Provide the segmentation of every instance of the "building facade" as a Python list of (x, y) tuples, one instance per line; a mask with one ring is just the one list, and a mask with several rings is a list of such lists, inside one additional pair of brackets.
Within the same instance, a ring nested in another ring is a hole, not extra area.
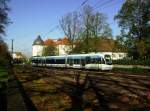
[(34, 41), (32, 47), (32, 56), (42, 56), (43, 52), (44, 45), (44, 41), (42, 40), (40, 36), (38, 36)]
[(44, 41), (42, 39), (39, 35), (34, 41), (32, 47), (32, 56), (42, 56), (43, 55), (44, 47), (48, 46), (49, 45), (55, 46), (56, 47), (56, 51), (57, 55), (66, 55), (68, 52), (70, 48), (68, 44), (67, 38), (65, 37), (62, 39), (55, 40), (57, 39), (53, 40), (54, 39), (48, 39)]
[[(48, 40), (43, 41), (39, 35), (33, 43), (32, 50), (33, 48), (32, 56), (42, 56), (44, 47), (48, 46), (49, 45), (54, 46), (56, 47), (56, 51), (57, 55), (67, 55), (71, 48), (70, 47), (69, 42), (67, 38), (68, 37), (65, 37), (61, 39), (56, 40), (55, 38), (55, 40), (51, 39), (46, 39)], [(104, 51), (100, 51), (102, 52), (97, 52), (101, 54), (106, 54), (111, 56), (112, 60), (117, 60), (122, 59), (126, 57), (127, 57), (127, 53), (123, 52), (118, 52)]]
[(12, 57), (14, 59), (23, 59), (24, 57), (24, 55), (20, 52), (13, 52)]

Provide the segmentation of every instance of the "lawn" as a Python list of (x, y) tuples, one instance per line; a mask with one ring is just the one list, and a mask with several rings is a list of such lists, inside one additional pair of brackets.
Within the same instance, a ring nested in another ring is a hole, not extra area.
[(0, 90), (3, 91), (6, 89), (8, 78), (8, 73), (6, 69), (4, 67), (0, 66)]
[(5, 68), (0, 66), (0, 86), (1, 88), (1, 84), (6, 83), (8, 79), (8, 74)]
[(7, 87), (8, 75), (7, 71), (4, 67), (0, 66), (0, 110), (7, 110)]
[(113, 68), (113, 70), (111, 71), (118, 72), (122, 72), (135, 73), (150, 73), (150, 70), (149, 69), (135, 68)]

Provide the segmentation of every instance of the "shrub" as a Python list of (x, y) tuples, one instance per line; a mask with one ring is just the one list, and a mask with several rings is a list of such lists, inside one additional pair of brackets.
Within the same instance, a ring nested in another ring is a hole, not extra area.
[(146, 60), (131, 60), (127, 59), (124, 59), (120, 60), (113, 60), (113, 64), (126, 65), (141, 65), (150, 66), (150, 59)]

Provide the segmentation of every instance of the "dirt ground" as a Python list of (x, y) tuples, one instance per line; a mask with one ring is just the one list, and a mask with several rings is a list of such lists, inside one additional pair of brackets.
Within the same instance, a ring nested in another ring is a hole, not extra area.
[(22, 85), (27, 96), (31, 100), (38, 111), (150, 111), (150, 103), (146, 96), (147, 93), (150, 92), (150, 73), (145, 74), (139, 73), (120, 73), (93, 71), (84, 71), (69, 69), (48, 69), (38, 68), (25, 67), (21, 68), (15, 68), (15, 74), (18, 79)]

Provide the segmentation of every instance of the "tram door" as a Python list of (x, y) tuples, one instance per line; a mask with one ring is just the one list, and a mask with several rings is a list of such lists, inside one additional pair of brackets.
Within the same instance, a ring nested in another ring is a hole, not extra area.
[(82, 70), (83, 69), (85, 69), (85, 66), (86, 62), (85, 58), (81, 58), (80, 62)]

